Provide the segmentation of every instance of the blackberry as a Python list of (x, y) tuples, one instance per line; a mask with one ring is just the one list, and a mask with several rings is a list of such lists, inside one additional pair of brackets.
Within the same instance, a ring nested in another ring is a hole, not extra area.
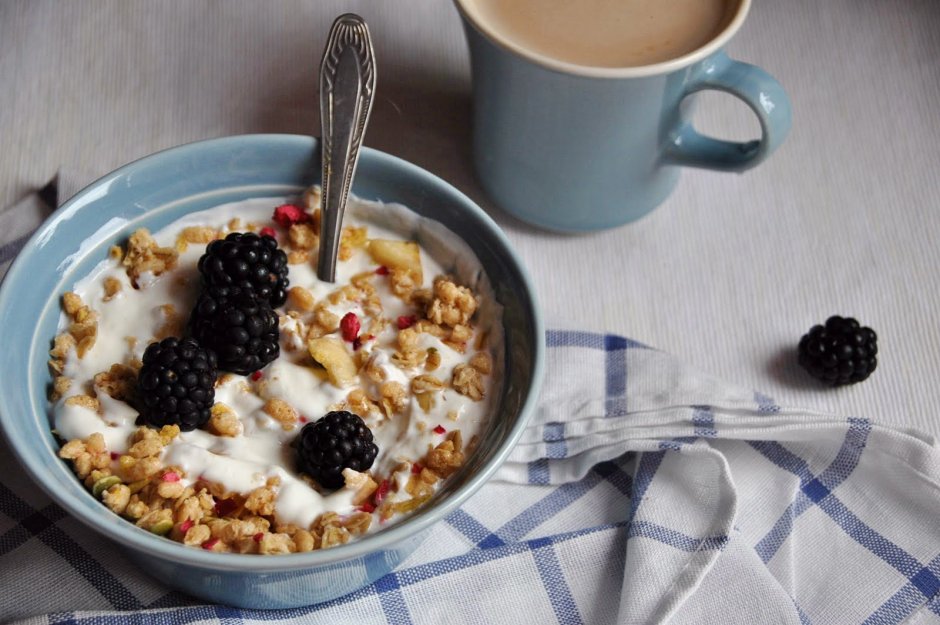
[(202, 345), (215, 352), (220, 370), (246, 375), (262, 368), (279, 356), (279, 340), (278, 317), (268, 302), (258, 297), (253, 291), (234, 287), (204, 287), (191, 314), (189, 324), (191, 336)]
[(344, 485), (342, 470), (347, 467), (360, 472), (371, 468), (378, 451), (371, 432), (359, 416), (346, 411), (332, 411), (313, 423), (306, 424), (298, 435), (296, 446), (300, 470), (313, 478), (322, 486), (329, 489), (338, 489)]
[(287, 258), (285, 253), (277, 247), (277, 241), (271, 236), (260, 236), (252, 232), (240, 233), (236, 232), (208, 244), (205, 254), (199, 260), (198, 267), (205, 285), (219, 287), (236, 287), (246, 290), (252, 290), (260, 298), (266, 300), (274, 307), (282, 305), (286, 299), (286, 290), (289, 284)]
[(798, 349), (799, 364), (815, 378), (830, 386), (838, 386), (856, 383), (867, 379), (877, 366), (877, 334), (870, 328), (861, 326), (856, 319), (832, 316), (822, 325), (813, 326), (807, 334), (801, 338)]
[(216, 354), (203, 348), (194, 339), (170, 337), (148, 346), (143, 355), (143, 363), (138, 375), (138, 394), (142, 422), (157, 427), (176, 424), (184, 431), (192, 430), (204, 424), (209, 418), (214, 399), (214, 387), (217, 375)]

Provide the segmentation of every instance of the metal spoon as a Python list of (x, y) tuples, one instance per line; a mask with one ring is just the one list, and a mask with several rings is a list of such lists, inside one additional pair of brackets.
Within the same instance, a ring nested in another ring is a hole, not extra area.
[(373, 47), (367, 25), (360, 16), (348, 13), (337, 18), (332, 25), (321, 63), (320, 80), (322, 185), (322, 206), (317, 274), (320, 280), (334, 282), (337, 256), (344, 212), (357, 162), (359, 151), (372, 106), (376, 79)]

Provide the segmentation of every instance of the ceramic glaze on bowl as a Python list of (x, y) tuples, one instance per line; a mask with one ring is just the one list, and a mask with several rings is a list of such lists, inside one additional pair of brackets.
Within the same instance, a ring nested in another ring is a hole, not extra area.
[(356, 590), (387, 574), (416, 548), (431, 525), (457, 508), (495, 472), (520, 436), (539, 392), (544, 356), (543, 330), (529, 278), (504, 235), (484, 212), (450, 185), (421, 169), (384, 153), (364, 148), (352, 192), (361, 198), (403, 204), (422, 216), (436, 220), (461, 237), (476, 254), (489, 277), (503, 311), (505, 375), (493, 415), (476, 451), (427, 506), (402, 522), (344, 546), (277, 557), (212, 552), (189, 548), (154, 535), (118, 518), (88, 492), (57, 454), (58, 447), (50, 428), (48, 352), (59, 321), (61, 295), (105, 257), (108, 248), (141, 226), (156, 230), (188, 213), (239, 200), (293, 194), (320, 180), (317, 142), (309, 137), (286, 135), (246, 135), (199, 142), (160, 152), (126, 166), (88, 186), (60, 208), (28, 242), (6, 276), (0, 292), (0, 326), (5, 330), (4, 349), (0, 351), (0, 424), (11, 448), (31, 477), (70, 514), (123, 547), (142, 570), (183, 591), (210, 601), (251, 608), (280, 608), (302, 606), (329, 600)]

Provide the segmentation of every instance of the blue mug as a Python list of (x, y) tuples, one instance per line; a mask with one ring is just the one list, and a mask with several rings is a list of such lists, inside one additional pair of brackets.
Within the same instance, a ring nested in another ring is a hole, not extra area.
[[(780, 83), (758, 67), (730, 59), (721, 49), (743, 24), (751, 0), (740, 0), (722, 31), (702, 47), (680, 57), (647, 66), (614, 68), (573, 65), (525, 49), (485, 22), (471, 0), (456, 0), (469, 45), (472, 72), (474, 113), (473, 150), (477, 177), (490, 198), (501, 208), (530, 224), (559, 232), (584, 232), (619, 226), (646, 215), (667, 198), (675, 186), (684, 165), (739, 173), (762, 162), (784, 141), (791, 124), (790, 102)], [(710, 89), (729, 93), (745, 102), (757, 116), (761, 127), (761, 139), (747, 142), (726, 141), (702, 135), (693, 128), (691, 117), (696, 92)]]

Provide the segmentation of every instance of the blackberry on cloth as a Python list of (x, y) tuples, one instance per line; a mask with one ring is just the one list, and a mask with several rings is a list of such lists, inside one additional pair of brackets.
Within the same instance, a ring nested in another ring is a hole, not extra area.
[(374, 442), (372, 433), (359, 416), (347, 411), (331, 411), (315, 422), (306, 424), (298, 435), (296, 446), (300, 470), (314, 478), (322, 486), (329, 489), (339, 489), (346, 483), (341, 473), (345, 467), (361, 472), (370, 469), (378, 452), (378, 448)]
[(871, 328), (862, 326), (856, 319), (832, 316), (822, 325), (816, 325), (801, 339), (798, 348), (799, 364), (815, 378), (830, 386), (838, 386), (856, 383), (867, 379), (877, 366), (877, 335)]
[(209, 243), (204, 254), (197, 264), (205, 285), (217, 287), (238, 287), (244, 290), (250, 290), (274, 307), (282, 305), (286, 300), (286, 290), (289, 283), (287, 259), (286, 254), (278, 248), (276, 239), (269, 236), (262, 236), (249, 232), (242, 233), (234, 232), (221, 239)]
[(216, 354), (203, 348), (194, 339), (170, 337), (148, 346), (143, 355), (143, 363), (138, 375), (138, 393), (142, 420), (151, 426), (178, 425), (182, 431), (192, 430), (204, 424), (210, 417), (210, 411), (214, 401), (214, 387), (217, 375)]
[(247, 375), (264, 367), (279, 356), (279, 338), (278, 317), (267, 301), (260, 298), (253, 290), (236, 287), (220, 287), (206, 286), (201, 293), (191, 314), (189, 324), (191, 336), (203, 346), (215, 352), (221, 370)]

